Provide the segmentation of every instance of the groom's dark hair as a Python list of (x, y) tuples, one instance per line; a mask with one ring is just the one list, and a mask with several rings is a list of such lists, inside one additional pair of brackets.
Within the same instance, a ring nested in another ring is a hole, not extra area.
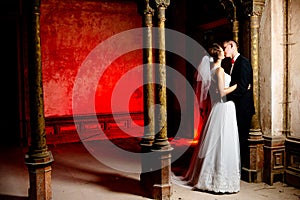
[(228, 39), (230, 40), (226, 40), (222, 43), (225, 44), (223, 43), (228, 43), (232, 42), (236, 44), (237, 49), (239, 49), (239, 45), (238, 42), (233, 39)]

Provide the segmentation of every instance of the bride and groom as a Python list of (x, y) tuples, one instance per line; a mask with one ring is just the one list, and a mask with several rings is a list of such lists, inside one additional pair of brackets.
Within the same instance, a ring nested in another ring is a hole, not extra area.
[[(230, 40), (223, 43), (223, 48), (219, 45), (215, 43), (208, 49), (209, 56), (204, 56), (201, 63), (198, 68), (198, 72), (197, 81), (201, 81), (200, 101), (204, 100), (209, 92), (212, 107), (203, 129), (197, 146), (195, 147), (187, 173), (182, 177), (175, 177), (173, 182), (193, 189), (221, 193), (235, 193), (240, 191), (241, 164), (246, 159), (248, 146), (247, 141), (253, 113), (254, 115), (253, 91), (251, 86), (253, 85), (253, 74), (251, 65), (247, 59), (238, 53), (238, 44), (234, 41)], [(226, 74), (221, 66), (221, 63), (225, 56), (234, 60), (230, 75)]]

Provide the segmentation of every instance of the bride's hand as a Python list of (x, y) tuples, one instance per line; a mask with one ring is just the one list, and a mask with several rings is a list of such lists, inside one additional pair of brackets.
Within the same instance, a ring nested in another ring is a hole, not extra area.
[(232, 86), (234, 90), (237, 88), (237, 84), (235, 84)]

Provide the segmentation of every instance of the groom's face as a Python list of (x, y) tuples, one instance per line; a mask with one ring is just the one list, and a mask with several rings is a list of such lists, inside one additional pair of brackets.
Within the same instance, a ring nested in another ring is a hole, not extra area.
[(232, 58), (233, 50), (234, 52), (233, 45), (229, 42), (225, 43), (224, 42), (223, 48), (224, 46), (224, 51), (225, 57), (228, 57)]

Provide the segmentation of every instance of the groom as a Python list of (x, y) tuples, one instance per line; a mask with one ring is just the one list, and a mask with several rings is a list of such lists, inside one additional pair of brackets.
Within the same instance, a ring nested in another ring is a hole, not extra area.
[(236, 113), (240, 145), (241, 163), (242, 167), (245, 163), (247, 157), (248, 145), (248, 137), (251, 124), (252, 116), (254, 115), (255, 111), (253, 97), (253, 74), (252, 67), (248, 59), (241, 55), (238, 51), (238, 45), (234, 40), (230, 40), (223, 43), (224, 51), (226, 57), (230, 57), (232, 60), (232, 66), (230, 71), (231, 79), (230, 86), (237, 84), (237, 89), (228, 95), (227, 96), (227, 101), (233, 100), (236, 108)]

